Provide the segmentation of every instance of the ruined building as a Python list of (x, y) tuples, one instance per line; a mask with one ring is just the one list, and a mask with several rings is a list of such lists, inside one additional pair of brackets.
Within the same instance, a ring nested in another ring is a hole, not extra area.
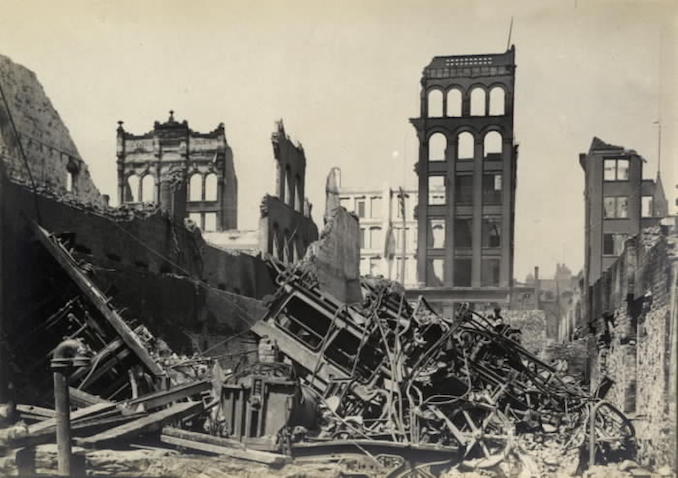
[[(515, 63), (515, 50), (513, 46), (506, 53), (496, 54), (435, 57), (424, 70), (421, 80), (421, 115), (410, 120), (417, 132), (420, 146), (416, 172), (418, 176), (418, 206), (416, 211), (418, 228), (417, 276), (421, 294), (444, 307), (463, 301), (479, 303), (508, 303), (513, 272), (515, 192), (516, 182), (517, 147), (514, 143), (513, 130)], [(435, 241), (435, 230), (442, 231), (443, 241)], [(446, 194), (437, 194), (438, 188), (443, 188)]]
[(285, 131), (283, 121), (276, 122), (276, 128), (271, 137), (273, 147), (275, 166), (275, 194), (271, 195), (267, 194), (263, 197), (260, 206), (259, 226), (257, 230), (227, 230), (220, 232), (206, 231), (205, 237), (208, 242), (224, 249), (268, 254), (286, 263), (295, 262), (303, 257), (309, 245), (318, 238), (318, 229), (311, 216), (311, 205), (305, 195), (305, 181), (306, 159), (302, 144), (294, 144)]
[(621, 253), (627, 239), (640, 233), (643, 228), (655, 225), (667, 214), (668, 205), (658, 173), (656, 182), (650, 179), (643, 179), (643, 164), (646, 160), (633, 150), (608, 144), (594, 136), (588, 153), (579, 154), (579, 162), (585, 174), (585, 279), (588, 286), (593, 284)]
[(177, 122), (171, 110), (168, 121), (161, 123), (156, 120), (153, 130), (140, 136), (125, 132), (121, 121), (117, 130), (118, 191), (120, 204), (155, 203), (178, 218), (188, 217), (204, 231), (218, 231), (237, 228), (237, 179), (234, 167), (232, 151), (226, 139), (223, 122), (209, 133), (201, 133), (190, 130), (187, 121)]

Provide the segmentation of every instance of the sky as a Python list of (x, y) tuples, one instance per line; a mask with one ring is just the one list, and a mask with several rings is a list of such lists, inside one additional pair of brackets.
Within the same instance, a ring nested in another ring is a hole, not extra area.
[(169, 109), (196, 131), (209, 131), (224, 121), (239, 181), (239, 229), (256, 228), (261, 196), (274, 192), (274, 162), (270, 138), (276, 120), (283, 118), (287, 134), (303, 144), (307, 159), (306, 188), (317, 224), (322, 224), (325, 177), (333, 166), (341, 167), (343, 186), (380, 188), (383, 184), (415, 186), (418, 143), (408, 119), (419, 115), (420, 73), (435, 55), (505, 52), (512, 17), (511, 41), (516, 47), (515, 139), (519, 146), (515, 241), (515, 277), (521, 280), (538, 265), (543, 277), (551, 277), (558, 263), (566, 263), (575, 273), (583, 266), (584, 238), (583, 172), (578, 163), (578, 154), (587, 151), (593, 137), (634, 150), (646, 158), (645, 177), (655, 177), (658, 163), (658, 119), (662, 126), (661, 155), (663, 184), (673, 205), (678, 183), (678, 99), (676, 94), (678, 5), (675, 1), (572, 0), (500, 1), (423, 1), (374, 0), (331, 2), (291, 0), (284, 1), (70, 1), (51, 2), (2, 0), (0, 7), (0, 52), (35, 72), (68, 128), (100, 191), (116, 198), (115, 131), (119, 119), (130, 132), (141, 134), (152, 129), (154, 120), (166, 121)]

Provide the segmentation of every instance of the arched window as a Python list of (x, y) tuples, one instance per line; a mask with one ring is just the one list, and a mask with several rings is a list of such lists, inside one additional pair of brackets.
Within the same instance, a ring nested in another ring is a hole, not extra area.
[(285, 180), (286, 182), (284, 202), (290, 207), (294, 207), (294, 197), (295, 193), (290, 170), (288, 165), (286, 169)]
[(434, 89), (429, 92), (427, 97), (428, 103), (428, 117), (443, 117), (443, 95), (440, 90)]
[(382, 232), (380, 227), (371, 227), (369, 231), (370, 233), (370, 248), (376, 250), (380, 250), (384, 248), (384, 244), (381, 232)]
[(454, 88), (447, 91), (447, 116), (452, 117), (458, 117), (462, 116), (462, 95), (460, 90)]
[(445, 135), (442, 133), (434, 133), (429, 137), (428, 148), (428, 155), (429, 161), (441, 161), (445, 160), (445, 152), (447, 145), (447, 141)]
[(133, 174), (128, 177), (127, 183), (129, 188), (129, 193), (128, 200), (132, 202), (139, 202), (140, 199), (139, 194), (140, 179), (138, 175)]
[(298, 174), (295, 178), (296, 190), (295, 199), (295, 203), (294, 207), (296, 211), (303, 214), (303, 201), (301, 189), (299, 186), (301, 184), (301, 180)]
[(280, 243), (279, 232), (277, 224), (273, 224), (272, 230), (271, 251), (271, 255), (275, 258), (280, 259)]
[(471, 91), (471, 95), (470, 99), (471, 103), (471, 116), (484, 116), (486, 108), (486, 91), (478, 86)]
[(216, 173), (211, 173), (205, 176), (205, 201), (217, 201), (218, 197), (218, 179)]
[(202, 175), (198, 173), (194, 173), (190, 178), (189, 183), (189, 201), (202, 201), (202, 195), (203, 179)]
[(500, 133), (496, 131), (490, 131), (485, 135), (484, 140), (484, 155), (485, 159), (493, 159), (500, 160), (502, 151), (502, 137)]
[(492, 115), (500, 116), (505, 114), (505, 90), (501, 87), (497, 86), (490, 90), (490, 103), (489, 114)]
[(430, 231), (428, 241), (429, 247), (438, 248), (443, 248), (445, 243), (445, 221), (438, 219), (430, 219), (429, 222)]
[(156, 202), (155, 185), (155, 181), (153, 175), (147, 174), (142, 178), (141, 189), (141, 200), (144, 202)]
[(291, 261), (290, 250), (290, 234), (288, 230), (286, 229), (283, 236), (284, 238), (284, 242), (282, 246), (282, 258), (283, 262), (288, 263)]
[(458, 134), (457, 159), (474, 159), (474, 136), (469, 132), (462, 132)]

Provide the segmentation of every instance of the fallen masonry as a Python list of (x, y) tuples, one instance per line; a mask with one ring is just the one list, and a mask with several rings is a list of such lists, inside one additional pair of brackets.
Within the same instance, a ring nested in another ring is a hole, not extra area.
[[(54, 377), (64, 375), (64, 392), (72, 407), (64, 422), (63, 411), (49, 409), (50, 402), (17, 405), (6, 416), (13, 419), (0, 432), (0, 443), (5, 453), (0, 468), (6, 474), (52, 472), (67, 452), (71, 475), (106, 469), (94, 450), (109, 450), (113, 461), (142, 450), (152, 450), (161, 460), (182, 460), (171, 450), (183, 450), (186, 461), (195, 453), (254, 467), (266, 466), (273, 476), (280, 467), (317, 467), (320, 462), (370, 476), (427, 476), (440, 473), (463, 476), (464, 471), (542, 476), (563, 469), (580, 474), (589, 466), (634, 459), (634, 428), (625, 415), (603, 399), (609, 384), (603, 380), (596, 393), (586, 392), (577, 379), (539, 359), (520, 344), (521, 332), (504, 323), (501, 316), (486, 317), (462, 306), (450, 318), (434, 312), (424, 299), (409, 303), (398, 283), (361, 277), (362, 302), (342, 303), (321, 284), (308, 259), (289, 266), (269, 258), (270, 269), (277, 277), (278, 291), (267, 300), (264, 317), (252, 317), (252, 332), (258, 339), (258, 359), (224, 369), (217, 356), (179, 356), (143, 326), (134, 326), (97, 285), (97, 271), (72, 256), (62, 240), (34, 224), (34, 234), (79, 291), (35, 333), (74, 343), (70, 354), (59, 354), (63, 346), (53, 342), (53, 350), (32, 367), (46, 367), (50, 358)], [(129, 462), (127, 472), (150, 476), (183, 476), (178, 464), (174, 474), (161, 467), (152, 475), (149, 467), (136, 470)], [(66, 427), (74, 448), (64, 447), (60, 425)], [(51, 383), (36, 384), (46, 398), (52, 393)], [(44, 447), (59, 444), (58, 460)]]

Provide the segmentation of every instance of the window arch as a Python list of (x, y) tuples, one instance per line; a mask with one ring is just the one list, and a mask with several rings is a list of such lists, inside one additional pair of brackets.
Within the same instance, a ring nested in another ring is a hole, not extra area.
[(131, 202), (138, 202), (140, 198), (139, 197), (139, 192), (140, 180), (139, 176), (135, 174), (131, 174), (127, 179), (127, 183), (129, 190), (127, 200)]
[(202, 201), (202, 185), (203, 187), (202, 175), (198, 173), (195, 173), (190, 176), (189, 183), (189, 201)]
[(289, 165), (285, 169), (285, 179), (286, 183), (285, 194), (284, 202), (290, 207), (294, 207), (294, 194), (295, 196), (294, 186)]
[(466, 131), (459, 133), (458, 138), (457, 159), (474, 159), (474, 135)]
[(452, 117), (458, 117), (462, 116), (462, 95), (460, 89), (452, 88), (447, 93), (447, 110), (446, 115)]
[(154, 178), (152, 174), (147, 174), (142, 178), (141, 185), (141, 200), (144, 202), (156, 202), (155, 187), (155, 182)]
[(216, 173), (210, 173), (205, 176), (205, 183), (204, 187), (205, 191), (204, 198), (207, 201), (217, 201), (218, 197), (218, 179)]
[(427, 97), (428, 105), (428, 117), (443, 117), (443, 95), (441, 90), (435, 89), (430, 91), (429, 92)]
[(470, 100), (471, 106), (471, 116), (485, 116), (486, 106), (486, 93), (484, 89), (480, 87), (475, 87), (471, 92)]
[(447, 145), (447, 141), (446, 136), (442, 133), (434, 133), (429, 137), (428, 146), (428, 157), (429, 161), (441, 161), (445, 160), (445, 152)]
[(300, 189), (301, 180), (300, 176), (296, 174), (295, 179), (296, 189), (294, 209), (298, 212), (303, 214), (303, 200), (301, 188)]
[(501, 154), (503, 149), (502, 140), (502, 136), (499, 132), (495, 131), (490, 131), (485, 135), (484, 140), (484, 157), (487, 159), (501, 159)]
[(505, 92), (502, 87), (496, 86), (491, 89), (489, 97), (490, 102), (489, 113), (490, 115), (501, 116), (505, 114)]

